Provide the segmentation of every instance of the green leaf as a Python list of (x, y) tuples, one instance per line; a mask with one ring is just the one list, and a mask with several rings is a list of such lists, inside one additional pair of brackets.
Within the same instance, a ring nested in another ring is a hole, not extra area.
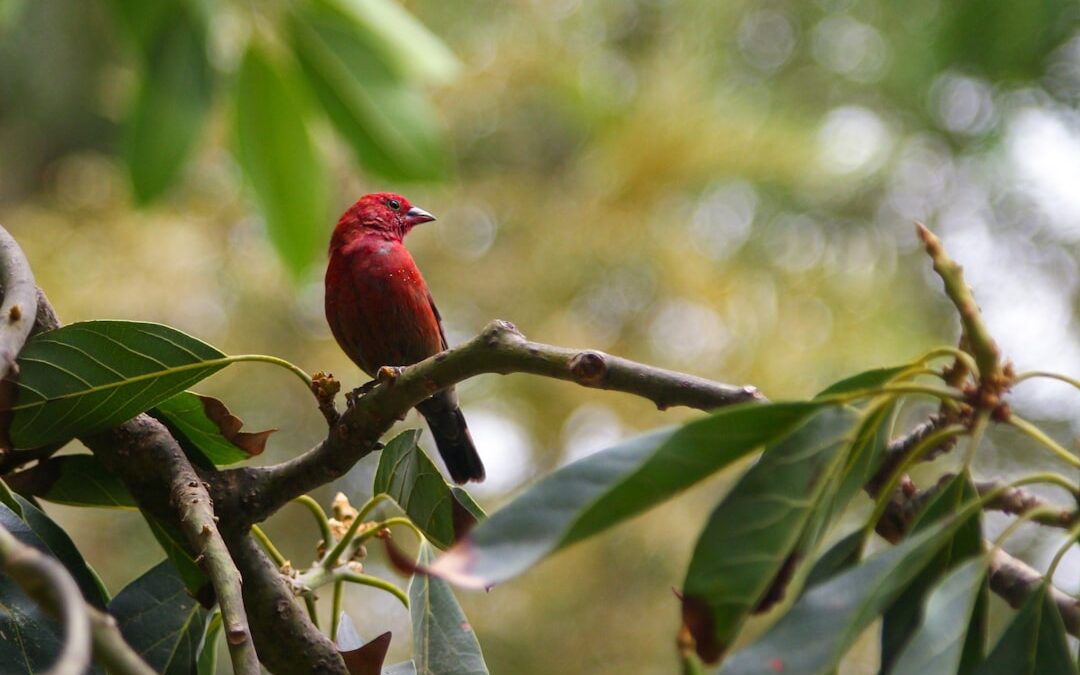
[[(0, 663), (5, 673), (42, 673), (52, 664), (62, 645), (62, 630), (57, 623), (45, 615), (29, 597), (5, 575), (0, 575)], [(6, 505), (0, 504), (0, 525), (22, 543), (31, 546), (62, 563), (75, 580), (87, 601), (100, 608), (104, 608), (107, 598), (96, 576), (85, 562), (64, 531), (31, 504), (17, 495), (12, 495), (26, 520)]]
[(188, 593), (184, 584), (169, 561), (163, 561), (124, 588), (109, 605), (109, 611), (115, 617), (124, 638), (139, 655), (155, 670), (166, 675), (187, 675), (196, 670), (200, 647), (206, 634), (211, 613), (199, 605)]
[[(139, 89), (128, 122), (128, 135), (125, 152), (136, 199), (144, 204), (154, 200), (173, 184), (197, 143), (212, 98), (213, 74), (207, 56), (206, 28), (198, 14), (184, 4), (172, 3), (158, 21), (161, 27), (146, 44), (147, 58)], [(147, 21), (153, 20), (152, 13), (147, 12)]]
[(31, 448), (111, 428), (154, 406), (226, 366), (225, 355), (209, 345), (170, 327), (152, 323), (121, 321), (89, 321), (70, 325), (31, 337), (18, 357), (20, 372), (10, 436), (16, 447)]
[[(946, 572), (964, 559), (983, 554), (983, 542), (980, 516), (976, 515), (961, 525), (940, 550), (931, 564), (926, 567), (892, 604), (884, 615), (881, 636), (881, 660), (884, 671), (889, 669), (903, 647), (918, 627), (925, 599), (931, 589)], [(967, 474), (959, 474), (946, 483), (919, 514), (912, 526), (912, 532), (918, 532), (945, 518), (978, 499), (978, 495)], [(975, 650), (981, 654), (982, 645), (976, 645)], [(971, 637), (976, 638), (980, 633), (976, 631)]]
[(358, 162), (368, 170), (386, 179), (403, 181), (440, 179), (446, 175), (448, 160), (434, 113), (422, 94), (400, 78), (356, 32), (353, 22), (325, 5), (296, 7), (289, 17), (289, 39), (310, 87), (333, 125), (351, 146)]
[(864, 630), (903, 590), (934, 557), (961, 524), (960, 518), (953, 518), (910, 536), (902, 542), (808, 590), (764, 635), (747, 647), (735, 653), (720, 671), (726, 675), (772, 675), (779, 670), (786, 675), (825, 675), (834, 672), (844, 654)]
[(165, 424), (184, 449), (186, 453), (204, 468), (233, 464), (259, 454), (264, 450), (267, 439), (274, 430), (251, 433), (239, 431), (243, 425), (242, 421), (231, 413), (221, 400), (186, 391), (175, 395), (155, 407), (150, 413)]
[(804, 580), (802, 593), (830, 579), (836, 575), (856, 565), (861, 559), (867, 533), (866, 528), (860, 528), (845, 536), (832, 545), (828, 550), (817, 559)]
[(382, 675), (416, 675), (417, 671), (416, 666), (412, 660), (399, 663), (384, 668)]
[(876, 474), (889, 441), (892, 423), (896, 408), (896, 400), (891, 400), (882, 404), (869, 408), (861, 426), (846, 464), (840, 475), (840, 480), (824, 518), (826, 522), (833, 522), (847, 506), (851, 499), (862, 490)]
[(164, 522), (142, 511), (145, 519), (153, 535), (174, 567), (176, 573), (182, 581), (190, 594), (205, 605), (212, 604), (213, 591), (209, 580), (195, 561), (194, 557), (189, 550), (187, 542), (182, 533), (174, 526)]
[[(417, 673), (424, 675), (484, 675), (488, 673), (479, 644), (449, 585), (440, 578), (419, 574), (414, 575), (409, 587), (410, 612), (413, 630), (413, 660)], [(433, 551), (426, 542), (421, 544), (417, 564), (422, 567), (428, 566), (433, 558)]]
[(453, 79), (461, 69), (461, 64), (445, 44), (434, 34), (429, 31), (407, 11), (393, 0), (321, 0), (322, 4), (334, 10), (344, 18), (347, 25), (354, 33), (355, 39), (366, 44), (379, 55), (380, 59), (403, 77), (415, 79), (422, 82), (445, 83)]
[(21, 494), (34, 496), (52, 502), (74, 506), (136, 509), (136, 503), (124, 484), (113, 474), (106, 469), (95, 456), (87, 454), (54, 457), (39, 461), (34, 467), (4, 477), (10, 486)]
[(217, 675), (217, 642), (222, 631), (223, 623), (221, 614), (218, 610), (212, 616), (207, 626), (205, 636), (197, 660), (197, 675)]
[(908, 363), (895, 366), (872, 369), (843, 379), (831, 385), (817, 394), (817, 398), (880, 387), (890, 382), (905, 371), (911, 368), (914, 364)]
[(1074, 675), (1077, 671), (1069, 647), (1064, 625), (1060, 614), (1048, 592), (1047, 586), (1043, 585), (1027, 599), (1016, 614), (989, 655), (976, 671), (976, 675)]
[(683, 586), (682, 608), (683, 622), (696, 641), (697, 652), (707, 662), (716, 662), (733, 641), (747, 618), (757, 606), (780, 599), (794, 563), (793, 552), (825, 488), (846, 457), (841, 450), (848, 447), (858, 417), (851, 409), (827, 408), (814, 415), (807, 423), (774, 446), (769, 447), (715, 509), (698, 539)]
[(253, 189), (258, 203), (265, 217), (269, 238), (294, 278), (300, 278), (318, 257), (329, 237), (328, 220), (329, 188), (325, 168), (309, 132), (304, 108), (293, 84), (294, 76), (292, 70), (272, 59), (258, 42), (251, 42), (239, 70), (235, 86), (235, 118), (234, 125), (236, 156)]
[(65, 530), (34, 505), (17, 494), (15, 498), (18, 502), (22, 511), (21, 525), (5, 517), (2, 525), (15, 535), (19, 527), (29, 529), (46, 548), (42, 549), (56, 558), (62, 563), (74, 579), (88, 602), (97, 607), (104, 608), (109, 599), (97, 575), (84, 559)]
[(438, 469), (417, 444), (421, 434), (421, 430), (410, 430), (402, 433), (389, 442), (382, 451), (374, 480), (373, 494), (387, 494), (394, 500), (432, 543), (439, 548), (445, 549), (454, 543), (477, 522), (476, 518), (456, 497)]
[(961, 662), (968, 639), (968, 632), (980, 598), (986, 587), (987, 560), (984, 555), (971, 559), (958, 566), (942, 578), (929, 594), (920, 623), (896, 659), (895, 664), (889, 672), (893, 675), (951, 675), (962, 672)]
[(434, 564), (433, 571), (458, 584), (479, 589), (518, 575), (550, 554), (603, 531), (675, 495), (735, 461), (784, 436), (825, 404), (810, 402), (766, 404), (752, 403), (730, 407), (684, 426), (655, 431), (577, 461), (550, 474), (480, 524)]

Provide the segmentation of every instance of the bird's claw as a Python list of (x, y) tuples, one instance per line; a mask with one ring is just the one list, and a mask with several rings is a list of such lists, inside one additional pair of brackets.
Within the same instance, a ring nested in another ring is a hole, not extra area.
[(345, 396), (346, 402), (348, 407), (353, 407), (357, 402), (361, 398), (368, 394), (379, 383), (379, 379), (373, 379), (363, 384), (349, 392), (346, 392)]
[(390, 366), (382, 366), (377, 372), (375, 382), (382, 383), (382, 382), (391, 383), (399, 377), (401, 370), (402, 369)]

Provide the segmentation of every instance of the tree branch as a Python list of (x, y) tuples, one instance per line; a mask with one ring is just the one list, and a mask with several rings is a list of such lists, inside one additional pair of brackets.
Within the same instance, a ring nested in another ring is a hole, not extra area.
[[(1006, 600), (1012, 608), (1018, 608), (1046, 582), (1042, 574), (1019, 559), (1015, 558), (999, 548), (992, 548), (990, 555), (989, 584), (994, 593)], [(1074, 598), (1050, 584), (1048, 589), (1050, 597), (1059, 610), (1067, 632), (1075, 637), (1080, 638), (1080, 603)]]
[(310, 620), (305, 610), (301, 608), (291, 587), (284, 576), (247, 532), (231, 531), (227, 539), (233, 558), (247, 580), (243, 587), (245, 605), (250, 615), (254, 639), (260, 656), (279, 673), (310, 673), (320, 675), (346, 675), (348, 672), (337, 648)]
[(221, 512), (250, 524), (260, 522), (294, 498), (344, 475), (354, 464), (373, 450), (378, 439), (415, 405), (440, 390), (483, 373), (526, 373), (572, 382), (582, 386), (629, 393), (651, 400), (661, 409), (679, 405), (704, 410), (747, 401), (764, 400), (756, 388), (725, 385), (706, 379), (650, 366), (591, 350), (574, 350), (529, 341), (509, 322), (495, 320), (471, 341), (405, 368), (383, 369), (375, 386), (351, 405), (330, 428), (327, 438), (313, 449), (287, 462), (264, 468), (241, 468), (220, 472), (211, 479), (212, 492)]
[(3, 290), (3, 301), (0, 305), (0, 380), (13, 371), (17, 374), (17, 365), (15, 360), (33, 329), (38, 309), (38, 292), (30, 265), (18, 244), (4, 228), (0, 225), (0, 286)]

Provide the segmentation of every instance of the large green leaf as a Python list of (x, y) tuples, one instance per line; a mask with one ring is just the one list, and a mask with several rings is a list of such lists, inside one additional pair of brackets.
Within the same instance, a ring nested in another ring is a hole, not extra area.
[[(0, 662), (5, 673), (43, 673), (54, 660), (62, 645), (62, 630), (57, 623), (45, 615), (29, 597), (5, 575), (0, 575)], [(59, 560), (73, 577), (87, 600), (98, 607), (104, 607), (107, 597), (92, 570), (88, 567), (63, 530), (26, 500), (14, 495), (24, 517), (0, 503), (0, 525), (21, 542)]]
[(14, 496), (21, 508), (22, 515), (18, 522), (11, 519), (14, 514), (10, 510), (6, 513), (2, 525), (16, 536), (21, 529), (29, 530), (45, 546), (43, 550), (58, 559), (65, 567), (74, 579), (88, 602), (102, 609), (108, 601), (108, 595), (96, 573), (86, 562), (65, 530), (56, 523), (46, 514), (21, 496)]
[(147, 13), (147, 21), (157, 21), (161, 27), (146, 41), (147, 57), (138, 92), (128, 123), (128, 135), (125, 154), (137, 200), (145, 204), (160, 196), (176, 179), (199, 138), (212, 97), (213, 75), (207, 56), (207, 31), (201, 17), (185, 3), (170, 3), (161, 18)]
[(751, 403), (731, 407), (680, 427), (663, 429), (628, 441), (565, 466), (536, 483), (516, 499), (481, 523), (464, 539), (437, 560), (432, 569), (455, 583), (479, 589), (515, 576), (556, 551), (594, 535), (660, 503), (737, 460), (786, 435), (824, 404), (813, 402), (765, 404)]
[[(924, 602), (931, 589), (945, 573), (964, 560), (984, 553), (980, 517), (976, 515), (965, 522), (941, 548), (934, 559), (896, 599), (883, 616), (881, 639), (881, 659), (883, 670), (888, 671), (901, 650), (918, 627), (923, 611)], [(953, 478), (941, 488), (931, 501), (919, 514), (912, 526), (912, 531), (918, 532), (947, 517), (978, 499), (978, 495), (967, 474), (963, 473)], [(984, 631), (978, 626), (968, 634), (973, 643), (971, 650), (981, 655), (982, 645), (977, 643)]]
[(394, 0), (316, 0), (338, 12), (354, 32), (356, 39), (363, 42), (379, 55), (380, 59), (402, 76), (425, 82), (444, 83), (452, 79), (460, 69), (460, 63), (447, 46)]
[(699, 538), (684, 580), (682, 602), (684, 623), (694, 637), (699, 655), (707, 662), (715, 662), (732, 642), (748, 616), (768, 595), (782, 593), (782, 588), (773, 588), (774, 581), (782, 585), (790, 577), (780, 572), (793, 563), (791, 556), (823, 491), (846, 457), (841, 450), (849, 447), (857, 415), (849, 409), (826, 408), (815, 415), (801, 428), (766, 450), (715, 509)]
[(251, 433), (241, 431), (243, 422), (230, 412), (220, 400), (186, 390), (166, 400), (151, 410), (150, 414), (166, 425), (191, 459), (204, 468), (233, 464), (259, 454), (264, 450), (267, 439), (273, 430)]
[(54, 457), (40, 461), (32, 468), (3, 477), (5, 481), (20, 494), (29, 495), (57, 503), (75, 506), (121, 508), (136, 508), (136, 503), (122, 481), (106, 469), (95, 456), (87, 454)]
[(319, 5), (297, 6), (289, 18), (289, 38), (310, 87), (334, 126), (351, 146), (359, 163), (372, 172), (391, 180), (428, 180), (441, 178), (446, 174), (447, 156), (433, 111), (421, 92), (405, 81), (384, 60), (365, 34), (357, 31), (354, 18), (324, 3)]
[(245, 55), (237, 76), (235, 87), (235, 145), (237, 158), (252, 187), (265, 218), (269, 236), (279, 255), (296, 278), (301, 277), (316, 259), (329, 239), (329, 183), (323, 163), (309, 133), (304, 107), (295, 88), (292, 69), (273, 59), (258, 42), (252, 42)]
[(192, 598), (170, 562), (164, 560), (127, 586), (109, 603), (109, 611), (114, 616), (125, 639), (138, 654), (155, 670), (166, 675), (189, 675), (197, 670), (197, 661), (211, 615)]
[[(413, 578), (409, 587), (410, 611), (413, 630), (413, 661), (417, 673), (421, 675), (484, 675), (488, 673), (478, 641), (450, 586), (442, 579), (417, 573)], [(433, 558), (433, 551), (426, 543), (422, 542), (417, 563), (422, 567), (430, 564)]]
[(968, 632), (981, 595), (984, 591), (986, 583), (987, 561), (986, 556), (978, 556), (963, 563), (944, 576), (929, 594), (920, 623), (899, 655), (890, 671), (891, 675), (952, 675), (961, 672), (961, 662), (968, 639)]
[(867, 529), (860, 528), (846, 535), (837, 541), (827, 550), (817, 558), (807, 574), (802, 587), (800, 596), (812, 587), (816, 586), (849, 569), (860, 561), (867, 536)]
[(104, 430), (122, 423), (226, 366), (225, 355), (210, 345), (167, 326), (152, 323), (121, 321), (87, 321), (39, 334), (29, 340), (17, 359), (20, 369), (10, 437), (17, 448), (30, 448)]
[(409, 430), (400, 434), (387, 444), (381, 452), (378, 468), (374, 480), (373, 494), (388, 494), (421, 530), (431, 543), (442, 549), (449, 547), (474, 526), (478, 519), (451, 489), (438, 469), (417, 444), (421, 434), (421, 430)]
[(975, 671), (976, 675), (1075, 675), (1077, 671), (1068, 643), (1066, 631), (1059, 611), (1048, 593), (1047, 587), (1043, 585), (1027, 599), (1008, 626), (987, 658)]
[(826, 675), (834, 672), (844, 654), (862, 632), (903, 590), (934, 557), (964, 520), (958, 517), (939, 523), (909, 537), (901, 543), (807, 590), (785, 615), (754, 643), (735, 653), (720, 671), (726, 675), (772, 675), (778, 671), (788, 675)]

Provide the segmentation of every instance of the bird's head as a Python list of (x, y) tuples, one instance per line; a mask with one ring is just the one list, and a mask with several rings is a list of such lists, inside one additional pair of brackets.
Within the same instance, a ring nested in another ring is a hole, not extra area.
[(330, 248), (331, 252), (357, 236), (368, 233), (376, 233), (391, 239), (401, 240), (415, 225), (436, 220), (434, 216), (422, 209), (412, 206), (408, 200), (401, 195), (390, 193), (372, 193), (362, 197), (349, 208), (340, 218), (333, 234)]

